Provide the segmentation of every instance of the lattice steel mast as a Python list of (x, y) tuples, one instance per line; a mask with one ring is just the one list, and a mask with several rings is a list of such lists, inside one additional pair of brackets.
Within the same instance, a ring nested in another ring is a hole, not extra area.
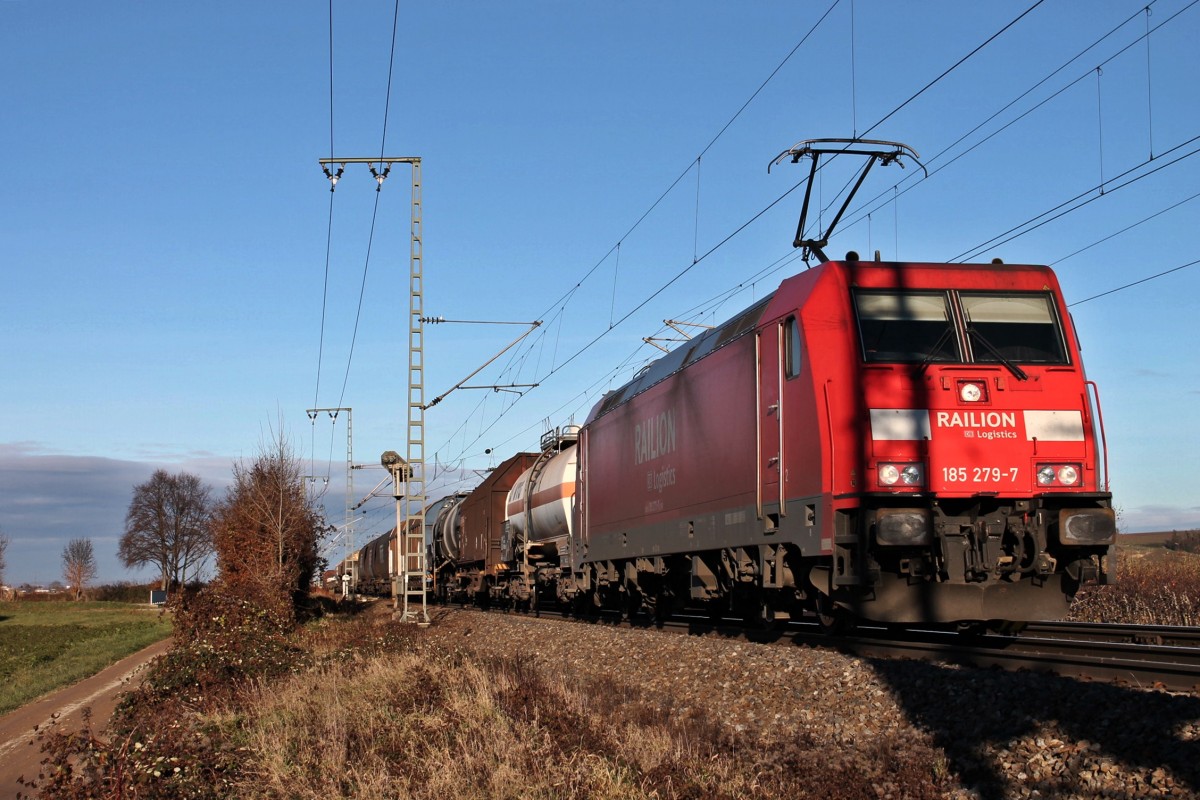
[[(423, 266), (422, 243), (421, 162), (420, 157), (336, 158), (318, 159), (334, 190), (347, 164), (356, 163), (367, 164), (380, 189), (394, 164), (403, 163), (412, 166), (412, 187), (410, 221), (410, 247), (407, 428), (406, 460), (388, 460), (391, 451), (384, 454), (383, 464), (392, 471), (397, 505), (397, 573), (393, 580), (393, 597), (397, 618), (402, 621), (428, 623), (425, 557), (425, 518), (427, 505), (425, 463), (423, 327)], [(330, 170), (337, 164), (336, 173)]]

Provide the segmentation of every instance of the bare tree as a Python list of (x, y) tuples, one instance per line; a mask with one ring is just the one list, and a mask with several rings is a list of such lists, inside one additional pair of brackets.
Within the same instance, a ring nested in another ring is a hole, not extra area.
[(127, 568), (152, 564), (158, 566), (161, 573), (161, 588), (167, 590), (185, 582), (190, 571), (194, 576), (203, 562), (212, 552), (210, 487), (203, 484), (198, 476), (185, 472), (174, 475), (160, 469), (146, 482), (135, 486), (118, 550), (118, 554)]
[(62, 556), (63, 560), (63, 578), (72, 589), (76, 600), (82, 599), (84, 589), (94, 578), (97, 570), (95, 560), (93, 546), (90, 539), (72, 539), (64, 548)]
[(6, 566), (6, 552), (10, 542), (9, 536), (2, 531), (0, 531), (0, 584), (3, 584), (3, 577)]
[(297, 603), (305, 596), (319, 563), (318, 544), (326, 531), (322, 511), (315, 498), (306, 496), (302, 466), (282, 433), (261, 449), (256, 461), (235, 463), (233, 470), (233, 483), (226, 496), (215, 508), (213, 519), (213, 535), (220, 580), (226, 590), (289, 619), (294, 618)]

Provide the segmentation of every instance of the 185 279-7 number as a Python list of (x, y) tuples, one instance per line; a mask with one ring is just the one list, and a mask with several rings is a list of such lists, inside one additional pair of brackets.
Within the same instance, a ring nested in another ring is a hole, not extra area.
[(1019, 467), (999, 467), (976, 466), (972, 467), (942, 467), (942, 480), (947, 483), (995, 483), (1003, 481), (1016, 482), (1019, 472)]

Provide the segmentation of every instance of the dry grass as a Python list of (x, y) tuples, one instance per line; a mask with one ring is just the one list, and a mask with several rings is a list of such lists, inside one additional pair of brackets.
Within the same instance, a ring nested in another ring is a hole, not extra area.
[[(258, 686), (245, 696), (237, 718), (238, 742), (256, 755), (235, 784), (239, 794), (274, 798), (373, 797), (443, 798), (607, 798), (877, 797), (879, 790), (896, 797), (939, 797), (948, 790), (945, 767), (936, 764), (936, 754), (884, 737), (853, 752), (832, 754), (794, 730), (735, 735), (699, 710), (673, 716), (671, 698), (642, 698), (637, 685), (610, 678), (589, 682), (569, 674), (540, 669), (518, 655), (500, 658), (464, 648), (463, 639), (398, 628), (381, 620), (361, 618), (309, 627), (306, 648), (317, 654), (317, 667), (276, 684)], [(1137, 550), (1122, 554), (1118, 584), (1089, 591), (1075, 604), (1075, 619), (1200, 625), (1200, 557), (1157, 550), (1149, 557)]]
[(1200, 555), (1169, 551), (1159, 548), (1123, 548), (1118, 551), (1117, 580), (1115, 584), (1101, 587), (1089, 587), (1078, 596), (1071, 609), (1070, 620), (1113, 623), (1200, 626)]
[[(252, 605), (218, 596), (197, 603), (178, 625), (176, 647), (119, 713), (111, 735), (50, 733), (43, 798), (377, 798), (559, 798), (676, 800), (706, 798), (929, 798), (949, 796), (958, 788), (941, 752), (899, 729), (833, 749), (805, 731), (768, 725), (737, 732), (719, 722), (721, 707), (691, 698), (663, 696), (674, 689), (646, 691), (640, 676), (553, 668), (523, 657), (521, 648), (484, 647), (443, 625), (421, 630), (393, 623), (385, 613), (326, 617), (290, 633)], [(1200, 555), (1131, 548), (1122, 553), (1118, 584), (1083, 593), (1072, 611), (1076, 619), (1194, 625), (1200, 620)]]
[(327, 648), (323, 665), (279, 684), (259, 687), (246, 697), (239, 739), (256, 756), (234, 793), (272, 798), (529, 798), (609, 798), (877, 797), (877, 787), (891, 783), (899, 797), (939, 797), (935, 766), (926, 752), (886, 742), (838, 761), (795, 732), (778, 731), (769, 742), (746, 734), (736, 738), (697, 710), (677, 717), (658, 709), (664, 698), (641, 702), (636, 688), (607, 679), (603, 685), (577, 683), (564, 674), (545, 671), (520, 658), (485, 657), (438, 638), (437, 632), (399, 632), (383, 623), (373, 630), (360, 622), (357, 636), (380, 645), (376, 654)]
[[(243, 787), (247, 793), (293, 798), (358, 797), (560, 798), (565, 797), (622, 798), (649, 796), (642, 776), (660, 765), (693, 755), (664, 729), (624, 731), (622, 726), (596, 725), (585, 710), (585, 699), (561, 682), (552, 684), (517, 661), (482, 663), (462, 652), (436, 652), (421, 642), (411, 652), (332, 663), (285, 686), (262, 690), (249, 704), (256, 710), (246, 725), (246, 742), (259, 756), (259, 765)], [(749, 793), (754, 788), (717, 769), (712, 777), (731, 788)]]

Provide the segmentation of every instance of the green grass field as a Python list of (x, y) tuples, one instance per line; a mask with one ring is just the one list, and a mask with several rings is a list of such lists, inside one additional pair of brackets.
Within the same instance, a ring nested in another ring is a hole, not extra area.
[(149, 606), (106, 602), (19, 602), (0, 602), (0, 713), (6, 713), (48, 692), (95, 674), (108, 665), (169, 635), (172, 629), (169, 618)]

